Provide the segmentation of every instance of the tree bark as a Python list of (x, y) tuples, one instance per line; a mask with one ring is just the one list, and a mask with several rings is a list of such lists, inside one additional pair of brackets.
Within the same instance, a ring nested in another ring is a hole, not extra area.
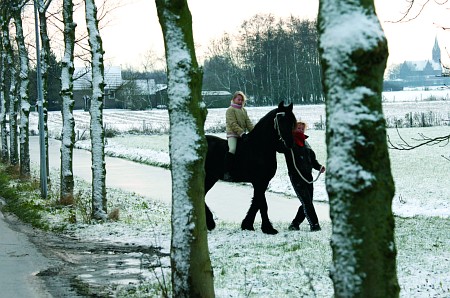
[(62, 59), (61, 82), (62, 110), (61, 109), (63, 125), (61, 135), (61, 161), (60, 184), (60, 202), (63, 204), (73, 204), (74, 179), (73, 170), (73, 152), (75, 140), (75, 130), (74, 132), (75, 122), (73, 112), (74, 105), (73, 92), (74, 55), (75, 35), (75, 29), (76, 25), (73, 21), (73, 4), (72, 0), (63, 0), (63, 7), (64, 37), (64, 44), (65, 46), (64, 55)]
[[(2, 122), (4, 121), (2, 129), (2, 141), (5, 141), (2, 145), (2, 159), (8, 159), (9, 163), (14, 166), (17, 166), (19, 162), (18, 157), (17, 113), (18, 107), (18, 101), (16, 95), (16, 69), (14, 63), (14, 52), (11, 43), (9, 31), (9, 27), (12, 16), (11, 3), (4, 3), (0, 3), (2, 22), (2, 53), (4, 81), (3, 88), (2, 90), (5, 104)], [(6, 122), (6, 106), (9, 102), (9, 152), (3, 152), (8, 149), (8, 142)]]
[(50, 171), (49, 167), (48, 140), (48, 98), (48, 70), (50, 62), (50, 39), (48, 35), (47, 20), (47, 16), (46, 14), (49, 6), (52, 0), (38, 0), (39, 29), (40, 33), (41, 45), (42, 43), (41, 52), (41, 80), (43, 97), (42, 100), (42, 104), (44, 119), (44, 136), (45, 148), (46, 166), (47, 180), (49, 181), (50, 177), (49, 175)]
[(104, 148), (105, 141), (104, 137), (103, 118), (103, 106), (105, 82), (104, 81), (104, 64), (103, 57), (104, 51), (102, 45), (102, 41), (99, 30), (97, 16), (97, 8), (94, 0), (85, 0), (85, 6), (86, 20), (89, 37), (90, 53), (91, 51), (92, 81), (93, 93), (91, 98), (90, 113), (90, 130), (92, 161), (92, 217), (98, 220), (102, 220), (106, 219), (107, 208), (106, 189), (106, 172)]
[(18, 49), (20, 68), (18, 77), (19, 79), (19, 93), (18, 91), (20, 107), (20, 116), (19, 129), (20, 135), (19, 139), (20, 149), (20, 177), (28, 177), (31, 175), (30, 166), (29, 132), (29, 121), (30, 107), (28, 95), (29, 79), (28, 80), (29, 70), (29, 63), (28, 52), (25, 45), (21, 15), (22, 6), (16, 6), (13, 11), (14, 15), (14, 20), (16, 31), (16, 41)]
[(4, 46), (5, 38), (9, 36), (7, 32), (4, 31), (8, 29), (9, 20), (7, 16), (7, 7), (1, 4), (0, 5), (0, 129), (1, 151), (1, 161), (4, 163), (9, 163), (9, 153), (7, 133), (7, 117), (6, 119), (7, 111), (6, 106), (7, 98), (7, 94), (6, 90), (8, 90), (7, 85), (6, 76), (8, 67), (6, 57), (6, 50)]
[(399, 297), (399, 289), (396, 271), (396, 247), (394, 239), (394, 219), (391, 207), (394, 194), (394, 186), (387, 147), (385, 122), (382, 110), (381, 97), (384, 71), (388, 55), (387, 41), (376, 16), (373, 0), (346, 1), (320, 0), (318, 24), (320, 39), (320, 54), (323, 71), (323, 84), (326, 97), (326, 136), (328, 163), (327, 169), (326, 186), (330, 202), (330, 213), (333, 228), (331, 242), (333, 254), (333, 267), (330, 273), (334, 284), (335, 297)]
[(16, 67), (14, 64), (14, 54), (12, 46), (8, 35), (7, 40), (5, 48), (7, 64), (8, 65), (10, 82), (9, 91), (9, 131), (10, 153), (9, 151), (10, 159), (10, 164), (15, 167), (19, 165), (19, 158), (18, 135), (17, 131), (18, 127), (18, 117), (19, 101), (17, 95), (17, 72)]
[(170, 150), (172, 181), (172, 227), (171, 250), (172, 281), (173, 297), (214, 297), (213, 273), (210, 260), (207, 239), (204, 198), (204, 161), (206, 153), (206, 142), (204, 134), (204, 125), (207, 111), (201, 99), (202, 71), (199, 67), (196, 58), (192, 30), (192, 18), (186, 0), (178, 0), (172, 1), (156, 0), (158, 15), (164, 38), (168, 75), (168, 87), (170, 128)]

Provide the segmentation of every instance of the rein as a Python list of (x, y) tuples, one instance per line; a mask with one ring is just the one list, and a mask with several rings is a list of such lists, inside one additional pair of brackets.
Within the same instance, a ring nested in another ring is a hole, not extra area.
[(288, 147), (285, 141), (282, 136), (278, 122), (278, 116), (284, 116), (285, 114), (285, 112), (278, 112), (275, 117), (274, 120), (274, 129), (276, 129), (279, 137), (279, 140), (281, 140), (286, 148), (288, 148)]
[(299, 170), (298, 169), (296, 165), (294, 154), (292, 148), (290, 149), (294, 166), (295, 169), (300, 176), (306, 183), (311, 184), (317, 181), (321, 174), (321, 171), (323, 167), (322, 165), (317, 176), (314, 180), (310, 181), (303, 177), (303, 176)]
[[(284, 116), (285, 114), (285, 112), (278, 112), (275, 117), (274, 120), (274, 130), (275, 128), (277, 132), (279, 137), (279, 140), (282, 141), (285, 147), (288, 148), (288, 147), (283, 137), (282, 136), (278, 122), (278, 116)], [(303, 177), (303, 176), (296, 166), (294, 154), (292, 148), (290, 150), (291, 153), (294, 166), (295, 169), (300, 176), (306, 183), (311, 184), (317, 181), (321, 174), (321, 171), (320, 171), (323, 167), (324, 166), (321, 167), (317, 176), (314, 180), (310, 181)]]

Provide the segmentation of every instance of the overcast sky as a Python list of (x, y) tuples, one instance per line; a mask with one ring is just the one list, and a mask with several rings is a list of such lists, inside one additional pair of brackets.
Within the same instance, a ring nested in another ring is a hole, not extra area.
[[(226, 32), (233, 34), (237, 32), (242, 22), (257, 14), (265, 14), (270, 13), (277, 17), (287, 17), (291, 15), (302, 18), (315, 19), (318, 11), (318, 0), (229, 0), (225, 1), (211, 0), (189, 0), (188, 4), (193, 17), (193, 23), (194, 41), (198, 47), (197, 54), (200, 61), (202, 52), (206, 51), (209, 41), (220, 37)], [(142, 66), (143, 56), (150, 50), (163, 55), (163, 40), (160, 26), (158, 20), (154, 1), (150, 0), (123, 1), (124, 5), (111, 13), (109, 24), (101, 32), (106, 52), (106, 64), (111, 65), (120, 65), (124, 68), (128, 66), (138, 67)], [(450, 11), (446, 10), (450, 5), (439, 6), (432, 1), (426, 8), (415, 20), (405, 23), (389, 23), (399, 19), (403, 14), (407, 4), (406, 0), (375, 0), (377, 12), (387, 37), (390, 51), (389, 63), (400, 63), (406, 60), (420, 60), (431, 59), (431, 52), (436, 35), (441, 45), (441, 51), (445, 53), (445, 40), (449, 35), (439, 28), (445, 26), (450, 27)], [(416, 0), (422, 2), (425, 0)]]

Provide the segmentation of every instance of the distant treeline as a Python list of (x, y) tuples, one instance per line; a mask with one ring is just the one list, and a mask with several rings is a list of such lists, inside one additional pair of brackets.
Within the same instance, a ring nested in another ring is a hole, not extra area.
[(250, 104), (256, 106), (273, 105), (283, 100), (299, 104), (323, 103), (323, 95), (321, 86), (321, 70), (319, 62), (318, 43), (318, 35), (315, 22), (291, 17), (287, 19), (276, 19), (270, 15), (256, 15), (248, 21), (242, 23), (238, 36), (232, 37), (226, 34), (220, 39), (213, 42), (209, 48), (209, 54), (204, 63), (204, 71), (203, 90), (227, 90), (231, 92), (235, 90), (243, 90), (252, 100)]

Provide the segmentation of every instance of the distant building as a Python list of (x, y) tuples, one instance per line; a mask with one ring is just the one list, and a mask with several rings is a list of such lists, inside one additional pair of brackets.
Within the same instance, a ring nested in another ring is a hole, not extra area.
[[(121, 66), (110, 66), (105, 68), (105, 86), (104, 109), (113, 108), (141, 110), (156, 108), (167, 108), (168, 103), (167, 84), (156, 84), (155, 79), (146, 79), (122, 80)], [(75, 105), (74, 109), (83, 109), (88, 111), (90, 105), (92, 93), (92, 74), (90, 68), (76, 67), (74, 73), (74, 95)], [(224, 108), (229, 106), (232, 94), (228, 91), (204, 91), (201, 92), (202, 98), (208, 108)]]
[(232, 95), (229, 91), (202, 91), (201, 93), (203, 100), (208, 108), (222, 108), (229, 107)]
[(405, 61), (397, 67), (399, 68), (395, 78), (385, 81), (385, 90), (401, 90), (406, 87), (428, 87), (449, 85), (450, 81), (450, 77), (443, 75), (443, 69), (441, 63), (441, 52), (437, 37), (436, 37), (432, 51), (431, 60)]
[(166, 107), (167, 103), (167, 84), (156, 84), (154, 79), (135, 79), (133, 80), (124, 80), (122, 86), (118, 92), (118, 96), (123, 103), (122, 108), (128, 109), (139, 110), (143, 110), (147, 109), (156, 108)]
[[(89, 105), (92, 94), (92, 73), (90, 68), (80, 67), (76, 67), (74, 71), (74, 85), (73, 87), (75, 104), (74, 109), (82, 109), (87, 110), (90, 108), (86, 105)], [(116, 91), (123, 85), (122, 75), (120, 66), (105, 66), (104, 72), (105, 76), (105, 85), (104, 108), (117, 108), (121, 106), (116, 100)]]

